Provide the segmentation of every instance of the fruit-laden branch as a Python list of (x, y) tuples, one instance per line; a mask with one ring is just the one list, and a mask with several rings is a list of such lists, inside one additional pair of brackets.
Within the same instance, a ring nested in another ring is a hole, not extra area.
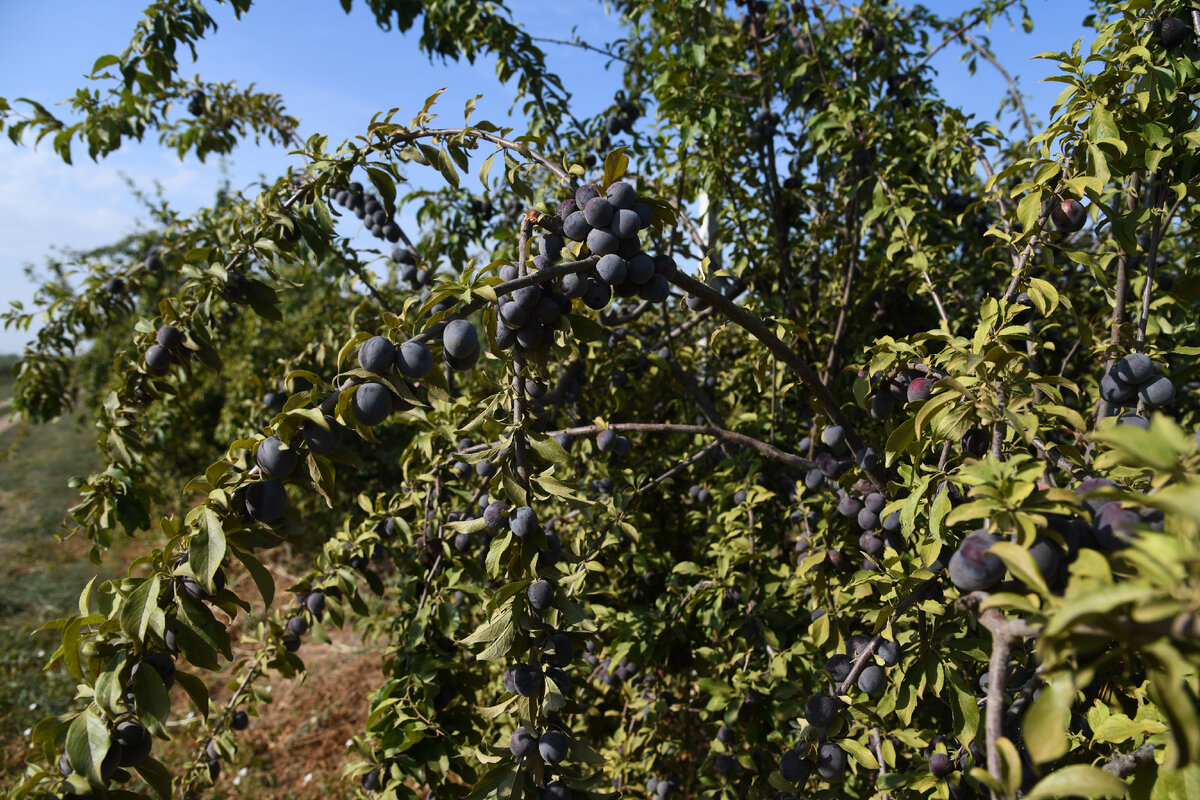
[[(512, 440), (516, 479), (525, 493), (525, 502), (529, 502), (529, 483), (530, 473), (525, 446), (524, 418), (525, 404), (525, 391), (523, 374), (525, 365), (524, 357), (520, 348), (514, 348), (512, 363), (513, 378), (512, 423), (513, 427)], [(529, 273), (527, 266), (529, 243), (532, 233), (532, 225), (531, 212), (527, 212), (521, 219), (519, 230), (517, 263), (518, 277), (527, 277)]]
[(710, 436), (752, 449), (767, 457), (799, 470), (809, 471), (816, 468), (815, 463), (750, 436), (725, 429), (712, 426), (688, 425), (664, 423), (615, 423), (607, 426), (598, 425), (582, 426), (548, 432), (549, 435), (565, 434), (575, 436), (595, 435), (604, 430), (612, 430), (618, 432), (681, 434), (689, 434)]
[[(847, 676), (838, 687), (838, 694), (847, 694), (852, 688), (865, 667), (885, 639), (881, 633), (875, 635), (859, 653)], [(928, 585), (938, 579), (934, 576), (916, 586), (900, 603), (890, 617), (888, 626), (895, 624), (902, 615), (906, 611), (923, 597)]]
[[(593, 267), (600, 258), (596, 256), (589, 256), (588, 258), (535, 271), (492, 287), (497, 295), (509, 293), (521, 288), (547, 282), (563, 275), (585, 271)], [(473, 301), (454, 314), (449, 315), (407, 341), (423, 342), (436, 337), (448, 322), (468, 316), (483, 306), (487, 301), (481, 298)]]
[[(845, 430), (847, 443), (855, 455), (864, 448), (864, 443), (843, 413), (829, 389), (820, 380), (811, 367), (774, 334), (761, 319), (728, 299), (721, 292), (677, 270), (668, 280), (691, 294), (699, 297), (757, 338), (779, 358), (790, 366), (836, 425), (841, 426)], [(876, 467), (864, 470), (879, 492), (886, 495), (887, 479)]]

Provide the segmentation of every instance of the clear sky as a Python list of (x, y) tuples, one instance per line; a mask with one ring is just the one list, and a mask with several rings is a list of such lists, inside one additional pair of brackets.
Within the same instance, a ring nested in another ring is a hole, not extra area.
[[(496, 81), (493, 58), (480, 58), (475, 64), (430, 62), (417, 50), (415, 35), (381, 31), (361, 1), (346, 16), (337, 0), (258, 0), (240, 22), (228, 7), (207, 2), (221, 29), (198, 45), (199, 61), (191, 69), (211, 81), (234, 81), (283, 95), (289, 113), (301, 120), (300, 135), (325, 132), (332, 144), (360, 133), (374, 112), (400, 106), (405, 120), (438, 88), (449, 88), (437, 105), (446, 121), (459, 121), (466, 100), (482, 93), (475, 117), (521, 128), (520, 120), (508, 118), (512, 92)], [(300, 161), (278, 148), (241, 144), (228, 159), (183, 160), (154, 141), (130, 144), (96, 164), (77, 149), (74, 166), (66, 166), (49, 147), (15, 146), (0, 139), (0, 308), (14, 300), (29, 301), (34, 289), (23, 273), (24, 264), (38, 264), (57, 247), (86, 248), (107, 244), (147, 223), (126, 184), (126, 177), (147, 191), (158, 185), (175, 208), (185, 212), (211, 202), (217, 187), (227, 176), (234, 187), (247, 187), (260, 176), (273, 177)], [(0, 97), (31, 97), (49, 106), (72, 95), (98, 55), (119, 52), (127, 43), (146, 4), (141, 0), (0, 0)], [(1044, 120), (1062, 85), (1041, 83), (1054, 65), (1031, 57), (1040, 52), (1065, 49), (1088, 32), (1081, 25), (1088, 3), (1028, 0), (1035, 31), (1027, 35), (1002, 23), (986, 33), (1004, 65), (1017, 76), (1032, 113)], [(571, 40), (575, 26), (591, 42), (605, 42), (620, 34), (601, 0), (509, 0), (513, 15), (535, 36)], [(961, 48), (950, 46), (932, 60), (942, 97), (983, 118), (991, 119), (1007, 87), (1000, 76), (982, 62), (973, 77), (960, 62)], [(604, 56), (544, 42), (550, 65), (575, 95), (577, 116), (588, 116), (608, 105), (620, 82), (617, 72), (603, 73)], [(20, 352), (30, 333), (0, 329), (0, 353)], [(967, 7), (961, 0), (932, 0), (924, 5), (941, 14), (955, 14)]]

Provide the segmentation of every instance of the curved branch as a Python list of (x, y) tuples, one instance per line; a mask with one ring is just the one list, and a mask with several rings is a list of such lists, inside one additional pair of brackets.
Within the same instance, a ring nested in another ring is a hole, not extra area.
[[(811, 367), (774, 334), (760, 318), (729, 300), (720, 292), (688, 275), (677, 271), (670, 278), (671, 282), (688, 292), (701, 298), (758, 339), (781, 360), (788, 364), (833, 422), (845, 429), (847, 442), (853, 454), (860, 452), (865, 446), (861, 438), (843, 413), (829, 389), (818, 377)], [(864, 470), (875, 486), (877, 491), (886, 495), (887, 477), (876, 467)]]

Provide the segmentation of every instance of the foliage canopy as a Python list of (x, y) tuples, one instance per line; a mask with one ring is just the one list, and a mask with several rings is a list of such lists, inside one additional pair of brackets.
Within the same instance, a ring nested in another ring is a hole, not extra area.
[[(32, 309), (11, 308), (5, 324), (27, 328), (44, 311), (48, 321), (14, 371), (19, 413), (45, 421), (82, 404), (96, 419), (105, 468), (81, 479), (71, 518), (101, 557), (117, 536), (144, 536), (154, 547), (119, 580), (86, 586), (54, 656), (80, 683), (74, 710), (36, 726), (26, 774), (8, 796), (193, 797), (237, 754), (238, 730), (269, 701), (257, 684), (268, 671), (299, 675), (301, 642), (351, 624), (386, 646), (385, 669), (346, 776), (379, 797), (970, 797), (1185, 797), (1199, 782), (1200, 451), (1197, 428), (1197, 94), (1195, 13), (1165, 2), (1096, 3), (1093, 40), (1053, 53), (1064, 89), (1040, 130), (1014, 93), (1012, 130), (970, 118), (937, 97), (926, 62), (944, 46), (1001, 67), (977, 31), (1025, 12), (1023, 2), (990, 0), (953, 19), (886, 3), (613, 0), (625, 30), (620, 42), (583, 42), (621, 67), (625, 88), (598, 118), (573, 116), (569, 82), (549, 73), (539, 47), (500, 2), (369, 0), (380, 28), (415, 32), (429, 57), (495, 57), (530, 122), (523, 134), (465, 115), (460, 127), (435, 127), (436, 92), (410, 121), (382, 110), (353, 141), (299, 140), (280, 96), (179, 77), (179, 53), (217, 28), (200, 0), (157, 0), (122, 53), (101, 56), (64, 121), (33, 100), (0, 100), (0, 122), (14, 142), (48, 141), (65, 161), (78, 143), (95, 159), (154, 133), (184, 156), (227, 153), (248, 135), (289, 143), (305, 163), (253, 197), (230, 191), (191, 217), (160, 206), (156, 231), (56, 266)], [(154, 757), (153, 737), (166, 738), (173, 686), (197, 712), (169, 735), (196, 740), (195, 761), (167, 765)], [(255, 655), (237, 660), (234, 696), (218, 706), (203, 676), (233, 661), (232, 621)], [(311, 557), (309, 573), (280, 588), (262, 562), (284, 541)], [(381, 245), (338, 234), (334, 218), (355, 212)], [(406, 177), (433, 169), (443, 188), (411, 191)], [(415, 208), (419, 234), (395, 223), (402, 207)], [(461, 182), (474, 171), (488, 190), (476, 197)], [(258, 595), (231, 588), (244, 570)]]

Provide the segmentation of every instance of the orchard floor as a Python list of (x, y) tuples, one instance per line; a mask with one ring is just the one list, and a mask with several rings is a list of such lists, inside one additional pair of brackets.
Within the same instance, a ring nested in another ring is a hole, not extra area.
[[(74, 680), (60, 667), (42, 670), (58, 643), (55, 633), (34, 633), (45, 621), (71, 613), (85, 584), (95, 575), (110, 579), (148, 547), (147, 542), (124, 542), (103, 556), (99, 568), (88, 561), (88, 542), (78, 537), (58, 538), (66, 533), (61, 523), (77, 496), (67, 485), (68, 476), (87, 473), (99, 464), (89, 425), (66, 417), (46, 426), (27, 426), (19, 422), (0, 428), (0, 787), (11, 788), (22, 772), (30, 727), (43, 717), (66, 711), (75, 692)], [(303, 681), (280, 680), (273, 674), (259, 684), (271, 687), (272, 703), (258, 705), (248, 730), (238, 735), (239, 752), (235, 763), (224, 765), (217, 785), (198, 796), (217, 798), (337, 798), (353, 796), (356, 781), (339, 778), (346, 759), (346, 741), (365, 724), (369, 688), (381, 685), (382, 648), (366, 646), (353, 632), (330, 630), (332, 644), (306, 642), (300, 653), (309, 669)], [(175, 691), (173, 742), (155, 744), (155, 755), (175, 767), (192, 762), (199, 750), (184, 719), (191, 709), (184, 692)], [(269, 567), (277, 577), (277, 603), (290, 600), (288, 553), (279, 551)], [(11, 399), (11, 380), (6, 371), (0, 374), (0, 406)], [(231, 694), (219, 678), (207, 681), (217, 702)]]

